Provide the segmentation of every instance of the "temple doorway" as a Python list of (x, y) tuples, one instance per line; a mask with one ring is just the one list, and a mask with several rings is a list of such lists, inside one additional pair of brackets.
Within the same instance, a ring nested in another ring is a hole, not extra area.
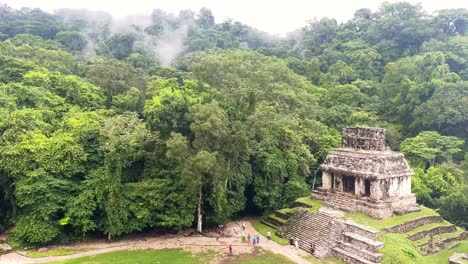
[(370, 196), (370, 180), (365, 180), (365, 194), (363, 195), (367, 196)]
[(344, 176), (343, 183), (343, 191), (353, 193), (355, 192), (355, 177), (351, 176)]
[(334, 190), (335, 188), (335, 178), (333, 173), (331, 173), (331, 189)]

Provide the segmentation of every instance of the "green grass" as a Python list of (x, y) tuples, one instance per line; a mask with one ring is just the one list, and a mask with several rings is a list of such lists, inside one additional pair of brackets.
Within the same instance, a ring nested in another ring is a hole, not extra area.
[(309, 211), (314, 212), (318, 211), (324, 204), (324, 201), (315, 199), (313, 199), (310, 197), (302, 197), (295, 200), (298, 202), (306, 204), (312, 207), (313, 208), (308, 208)]
[(359, 212), (349, 212), (345, 214), (346, 217), (351, 219), (355, 222), (359, 224), (368, 226), (378, 230), (382, 230), (385, 228), (393, 226), (404, 223), (411, 220), (424, 216), (430, 216), (439, 215), (438, 213), (431, 209), (420, 205), (421, 211), (417, 212), (410, 213), (403, 215), (395, 216), (385, 219), (379, 220)]
[(270, 214), (272, 215), (267, 216), (283, 224), (284, 224), (288, 221), (279, 217), (274, 214)]
[(248, 264), (277, 264), (275, 263), (282, 264), (293, 264), (295, 263), (288, 258), (282, 255), (276, 254), (270, 251), (263, 249), (257, 246), (252, 254), (248, 254), (232, 257), (222, 261), (222, 263)]
[(385, 243), (383, 249), (379, 252), (384, 255), (381, 262), (383, 264), (410, 264), (417, 263), (417, 261), (421, 256), (421, 255), (412, 242), (408, 239), (402, 234), (397, 234), (390, 233), (382, 235), (377, 239)]
[[(281, 245), (289, 245), (288, 241), (276, 235), (276, 229), (270, 227), (260, 222), (260, 220), (253, 220), (251, 223), (256, 231), (266, 237), (268, 231), (272, 232), (271, 233), (271, 239), (275, 242)], [(252, 237), (255, 234), (251, 234)]]
[(38, 258), (52, 256), (61, 256), (74, 254), (80, 252), (87, 251), (85, 250), (86, 249), (77, 251), (72, 249), (60, 248), (61, 249), (57, 249), (49, 251), (43, 252), (31, 251), (26, 253), (26, 256), (32, 258)]
[(449, 222), (444, 220), (443, 222), (435, 223), (431, 223), (420, 226), (417, 227), (406, 233), (406, 236), (410, 236), (414, 234), (418, 233), (422, 231), (429, 230), (436, 227), (441, 226), (449, 226), (452, 224)]
[(49, 264), (122, 264), (132, 263), (137, 264), (206, 264), (210, 262), (202, 254), (198, 255), (193, 255), (189, 252), (178, 249), (166, 249), (162, 250), (130, 250), (118, 251), (107, 253), (84, 257), (64, 261), (52, 262)]
[(306, 208), (299, 207), (296, 207), (292, 208), (285, 208), (277, 211), (284, 214), (292, 213), (295, 213), (301, 210), (305, 210)]

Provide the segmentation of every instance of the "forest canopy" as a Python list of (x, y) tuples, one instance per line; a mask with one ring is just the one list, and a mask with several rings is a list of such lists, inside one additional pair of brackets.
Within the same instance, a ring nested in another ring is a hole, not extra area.
[(22, 245), (40, 245), (80, 239), (89, 235), (103, 235), (110, 239), (126, 234), (151, 229), (172, 230), (224, 223), (243, 215), (268, 213), (287, 206), (298, 197), (309, 195), (319, 165), (329, 151), (341, 144), (341, 128), (352, 126), (374, 126), (387, 128), (387, 145), (405, 154), (416, 174), (413, 178), (413, 189), (420, 204), (439, 209), (443, 217), (467, 228), (468, 191), (468, 9), (441, 10), (431, 15), (417, 5), (400, 2), (382, 4), (378, 10), (359, 9), (349, 21), (340, 24), (333, 18), (316, 19), (285, 38), (275, 37), (236, 21), (215, 22), (213, 13), (206, 7), (197, 12), (187, 10), (175, 15), (156, 9), (150, 15), (129, 21), (118, 21), (108, 14), (82, 10), (61, 9), (52, 14), (36, 9), (25, 8), (17, 10), (0, 4), (0, 230), (12, 227), (12, 239)]

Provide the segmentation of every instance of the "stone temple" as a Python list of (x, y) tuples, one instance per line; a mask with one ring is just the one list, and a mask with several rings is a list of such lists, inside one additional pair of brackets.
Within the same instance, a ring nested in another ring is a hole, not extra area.
[[(385, 244), (377, 238), (384, 233), (397, 233), (416, 243), (419, 251), (424, 255), (432, 254), (453, 247), (455, 241), (462, 241), (468, 238), (468, 232), (459, 230), (452, 224), (447, 224), (439, 215), (423, 215), (395, 225), (386, 227), (380, 231), (356, 222), (343, 211), (360, 212), (382, 220), (396, 214), (403, 214), (420, 210), (416, 200), (415, 194), (411, 193), (411, 178), (414, 173), (410, 168), (403, 154), (392, 151), (385, 145), (385, 129), (379, 128), (357, 127), (342, 129), (342, 144), (340, 148), (329, 152), (320, 168), (322, 172), (322, 185), (319, 189), (312, 192), (312, 198), (324, 200), (323, 204), (318, 201), (319, 205), (315, 204), (295, 205), (301, 201), (297, 201), (289, 208), (301, 207), (296, 210), (277, 211), (274, 218), (270, 216), (262, 222), (273, 227), (278, 226), (277, 234), (285, 239), (297, 242), (300, 248), (319, 258), (333, 256), (351, 264), (377, 264), (381, 262), (383, 257), (381, 250)], [(284, 222), (278, 221), (278, 219), (287, 220)], [(440, 236), (434, 240), (433, 236)]]
[(415, 194), (411, 193), (411, 177), (414, 173), (408, 164), (403, 154), (390, 150), (385, 144), (385, 138), (386, 130), (382, 128), (358, 127), (354, 128), (342, 128), (342, 144), (340, 148), (329, 152), (324, 162), (320, 167), (322, 174), (322, 187), (312, 193), (313, 197), (324, 200), (326, 205), (338, 209), (348, 211), (358, 211), (376, 218), (381, 219), (390, 217), (394, 214), (402, 214), (413, 211), (419, 210)]

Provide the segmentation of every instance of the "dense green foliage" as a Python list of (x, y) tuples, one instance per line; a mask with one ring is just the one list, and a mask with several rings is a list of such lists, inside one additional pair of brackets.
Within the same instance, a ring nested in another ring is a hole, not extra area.
[(440, 213), (447, 219), (466, 226), (468, 199), (468, 148), (466, 143), (468, 112), (468, 10), (443, 10), (430, 17), (420, 7), (405, 3), (385, 3), (376, 13), (366, 9), (357, 10), (354, 19), (342, 24), (328, 18), (315, 21), (286, 39), (277, 39), (233, 20), (215, 24), (212, 12), (204, 8), (197, 14), (187, 10), (175, 16), (156, 10), (141, 23), (137, 20), (125, 25), (116, 23), (108, 14), (92, 15), (86, 11), (60, 10), (54, 15), (35, 9), (14, 10), (0, 5), (0, 91), (0, 229), (13, 226), (11, 238), (24, 245), (35, 245), (79, 239), (91, 233), (105, 235), (110, 238), (147, 229), (175, 230), (198, 225), (223, 223), (246, 213), (263, 214), (285, 207), (299, 197), (309, 195), (315, 171), (328, 152), (340, 144), (340, 129), (346, 126), (364, 125), (386, 127), (389, 146), (405, 153), (416, 173), (412, 184), (419, 202), (433, 208), (441, 208)]

